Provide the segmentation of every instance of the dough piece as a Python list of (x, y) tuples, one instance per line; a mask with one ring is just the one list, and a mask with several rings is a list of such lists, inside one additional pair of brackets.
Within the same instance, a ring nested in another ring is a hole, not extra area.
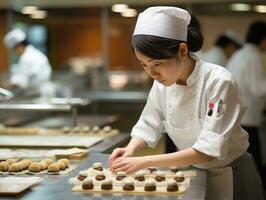
[(167, 184), (167, 191), (169, 192), (173, 192), (178, 191), (179, 188), (176, 181), (173, 180), (171, 181)]
[(85, 190), (90, 190), (94, 188), (93, 181), (90, 177), (89, 177), (85, 179), (82, 184), (82, 189)]
[(80, 132), (80, 126), (79, 128), (78, 126), (74, 128), (73, 131), (73, 132), (77, 133)]
[(180, 171), (176, 173), (174, 179), (175, 180), (178, 182), (183, 182), (185, 180), (184, 175), (184, 173)]
[(103, 171), (103, 168), (101, 163), (98, 162), (93, 164), (93, 169), (99, 171)]
[(139, 170), (141, 171), (137, 171), (135, 175), (135, 180), (142, 181), (140, 182), (145, 181), (145, 179), (144, 174), (145, 174), (143, 170)]
[(101, 189), (104, 190), (112, 190), (113, 186), (112, 184), (112, 180), (111, 179), (108, 179), (104, 180), (101, 186)]
[(104, 126), (102, 130), (104, 131), (102, 132), (108, 133), (112, 130), (111, 126), (106, 126), (105, 127)]
[(67, 126), (66, 126), (62, 128), (63, 133), (69, 133), (70, 132), (70, 128)]
[(145, 184), (144, 190), (147, 191), (156, 191), (156, 186), (154, 181), (147, 181)]
[(36, 172), (36, 173), (41, 171), (42, 169), (41, 164), (36, 162), (33, 162), (29, 167), (29, 171), (32, 172)]
[(129, 180), (125, 180), (123, 187), (123, 190), (128, 191), (133, 191), (135, 189), (134, 182), (135, 181)]
[(18, 163), (14, 163), (10, 165), (9, 168), (9, 172), (19, 172), (21, 169)]
[(171, 172), (174, 172), (175, 173), (179, 171), (179, 168), (174, 166), (170, 167)]
[(70, 161), (68, 159), (64, 158), (63, 159), (59, 159), (58, 162), (62, 162), (66, 165), (64, 166), (68, 168), (70, 164)]
[(161, 182), (166, 180), (165, 175), (162, 171), (157, 171), (156, 174), (155, 179), (157, 182)]
[(91, 127), (90, 129), (90, 126), (83, 126), (82, 131), (82, 132), (86, 133), (90, 131)]
[(46, 170), (48, 167), (48, 165), (46, 161), (44, 160), (43, 159), (40, 163), (41, 167), (42, 170)]
[(116, 176), (116, 180), (120, 181), (125, 178), (127, 177), (127, 176), (126, 172), (120, 171), (118, 172), (117, 172)]
[(48, 170), (48, 172), (59, 172), (60, 170), (60, 168), (58, 164), (56, 163), (51, 163), (53, 164), (49, 165)]
[(7, 172), (9, 168), (9, 167), (8, 163), (3, 161), (4, 162), (0, 162), (0, 171), (5, 172)]
[(81, 171), (80, 170), (79, 175), (77, 179), (81, 181), (85, 180), (86, 179), (88, 175), (86, 171)]
[(100, 130), (99, 126), (94, 126), (92, 129), (93, 132), (96, 133), (100, 131)]
[(16, 163), (16, 160), (14, 159), (7, 159), (6, 162), (7, 162), (9, 166), (13, 164), (14, 163)]
[(42, 161), (46, 162), (47, 166), (47, 167), (53, 163), (54, 162), (50, 159), (47, 158)]
[(98, 170), (96, 177), (95, 175), (95, 179), (98, 181), (101, 181), (106, 179), (106, 177), (104, 173), (105, 172), (99, 171)]

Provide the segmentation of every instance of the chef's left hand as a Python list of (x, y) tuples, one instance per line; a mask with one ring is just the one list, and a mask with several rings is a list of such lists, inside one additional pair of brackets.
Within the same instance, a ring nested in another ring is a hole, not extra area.
[(127, 173), (131, 173), (147, 167), (147, 162), (145, 157), (120, 157), (116, 159), (115, 159), (113, 163), (112, 162), (112, 167), (114, 171), (114, 172), (123, 171)]

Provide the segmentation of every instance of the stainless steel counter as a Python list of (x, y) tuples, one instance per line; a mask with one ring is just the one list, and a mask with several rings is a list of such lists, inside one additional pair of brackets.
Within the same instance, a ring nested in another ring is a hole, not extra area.
[(107, 168), (107, 163), (108, 155), (104, 154), (91, 154), (88, 160), (83, 161), (72, 173), (67, 176), (62, 176), (60, 177), (51, 175), (46, 177), (42, 183), (38, 186), (26, 192), (21, 196), (9, 198), (5, 197), (0, 197), (0, 199), (7, 199), (35, 200), (65, 200), (98, 199), (133, 199), (142, 200), (146, 199), (159, 200), (165, 199), (170, 200), (178, 199), (179, 200), (203, 200), (205, 196), (206, 180), (206, 171), (196, 169), (198, 176), (191, 180), (190, 186), (187, 192), (179, 196), (149, 196), (117, 195), (116, 196), (110, 195), (105, 195), (82, 193), (77, 193), (71, 192), (72, 185), (68, 183), (68, 179), (72, 177), (77, 176), (78, 172), (87, 168), (95, 162), (101, 162)]

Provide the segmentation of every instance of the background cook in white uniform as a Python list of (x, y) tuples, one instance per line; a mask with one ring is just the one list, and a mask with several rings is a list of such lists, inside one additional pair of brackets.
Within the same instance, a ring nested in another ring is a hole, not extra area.
[[(11, 66), (11, 74), (10, 81), (11, 83), (20, 87), (24, 89), (37, 89), (41, 91), (43, 86), (43, 88), (48, 86), (51, 76), (51, 72), (52, 72), (50, 64), (47, 57), (43, 53), (32, 46), (27, 44), (26, 39), (26, 34), (19, 29), (14, 29), (5, 36), (4, 41), (5, 44), (8, 49), (14, 51), (19, 57), (17, 62)], [(54, 88), (50, 88), (51, 90)]]
[[(233, 189), (241, 182), (240, 178), (244, 176), (249, 178), (244, 180), (248, 184), (254, 182), (256, 186), (247, 190), (243, 185), (235, 192), (249, 193), (257, 199), (262, 199), (262, 193), (259, 177), (250, 158), (244, 156), (248, 145), (248, 135), (240, 126), (240, 121), (244, 110), (238, 90), (237, 85), (232, 76), (226, 69), (213, 64), (201, 62), (187, 52), (187, 50), (194, 52), (201, 48), (202, 43), (197, 31), (193, 30), (186, 31), (191, 16), (184, 10), (172, 7), (151, 7), (140, 14), (137, 22), (132, 41), (135, 54), (145, 70), (152, 78), (156, 79), (150, 93), (147, 103), (139, 120), (131, 132), (132, 138), (127, 147), (115, 149), (110, 158), (110, 169), (116, 171), (120, 170), (129, 172), (150, 166), (164, 166), (192, 164), (208, 170), (207, 199), (235, 199)], [(140, 157), (130, 157), (137, 149), (146, 144), (152, 147), (156, 145), (164, 129), (165, 129), (176, 145), (181, 151), (169, 154)], [(208, 105), (212, 100), (216, 105), (211, 116), (207, 115)], [(242, 163), (238, 169), (230, 166), (237, 157)], [(222, 99), (221, 109), (217, 113), (217, 103)], [(241, 169), (247, 166), (251, 166), (246, 170)], [(235, 169), (238, 173), (233, 172)]]

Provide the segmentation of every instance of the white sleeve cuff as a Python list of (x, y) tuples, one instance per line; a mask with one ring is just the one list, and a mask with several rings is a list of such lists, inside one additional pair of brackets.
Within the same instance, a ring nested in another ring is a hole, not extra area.
[(142, 125), (138, 123), (133, 127), (131, 134), (131, 137), (136, 136), (137, 136), (143, 139), (148, 146), (152, 148), (155, 148), (160, 139), (162, 135), (162, 133), (157, 132), (151, 127), (146, 124), (144, 125), (143, 123)]
[(228, 149), (228, 142), (225, 138), (218, 134), (207, 130), (202, 130), (201, 134), (200, 135), (197, 140), (193, 146), (194, 149), (207, 155), (217, 158), (218, 160), (222, 160), (226, 157)]

